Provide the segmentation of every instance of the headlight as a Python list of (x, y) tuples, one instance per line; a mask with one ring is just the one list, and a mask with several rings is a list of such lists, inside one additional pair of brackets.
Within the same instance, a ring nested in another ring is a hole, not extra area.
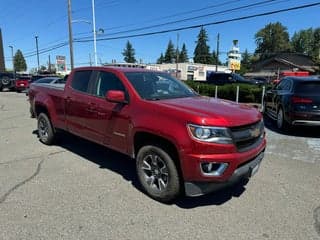
[(188, 128), (193, 138), (197, 139), (196, 140), (208, 142), (225, 144), (229, 144), (233, 143), (231, 135), (229, 134), (229, 130), (226, 128), (220, 127), (202, 126), (190, 124), (187, 124)]

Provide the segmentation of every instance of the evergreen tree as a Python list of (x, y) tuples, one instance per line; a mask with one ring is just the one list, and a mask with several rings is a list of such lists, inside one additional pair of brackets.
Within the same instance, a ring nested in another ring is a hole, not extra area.
[(160, 64), (164, 63), (164, 57), (162, 52), (160, 56), (157, 60), (157, 64)]
[(221, 65), (221, 63), (219, 59), (215, 50), (213, 50), (212, 55), (212, 64), (214, 64)]
[(258, 31), (255, 35), (255, 40), (257, 47), (255, 51), (258, 54), (260, 54), (262, 59), (278, 53), (285, 52), (289, 52), (291, 49), (289, 38), (289, 34), (286, 27), (281, 24), (280, 22), (275, 22), (277, 23), (271, 23), (267, 25), (262, 29)]
[(24, 57), (20, 49), (18, 49), (14, 56), (14, 65), (15, 71), (19, 72), (20, 71), (26, 71), (27, 69), (27, 65)]
[(240, 69), (238, 73), (240, 74), (244, 74), (250, 71), (251, 71), (252, 65), (252, 56), (248, 51), (246, 48), (244, 52), (242, 55), (241, 61), (241, 65)]
[(128, 41), (127, 40), (126, 47), (122, 53), (122, 54), (124, 57), (124, 61), (128, 63), (135, 63), (136, 61), (135, 55), (135, 51), (133, 47), (132, 48), (132, 44)]
[(188, 62), (188, 55), (185, 43), (183, 43), (182, 48), (179, 55), (179, 61), (180, 63), (187, 62)]
[(175, 51), (174, 46), (171, 40), (169, 40), (169, 41), (166, 52), (165, 51), (164, 59), (164, 63), (173, 63), (175, 62), (176, 54), (176, 49)]
[(198, 35), (198, 39), (196, 42), (196, 46), (194, 52), (194, 62), (196, 63), (211, 64), (213, 63), (212, 59), (212, 55), (210, 53), (210, 48), (207, 44), (208, 40), (208, 36), (206, 31), (202, 26)]

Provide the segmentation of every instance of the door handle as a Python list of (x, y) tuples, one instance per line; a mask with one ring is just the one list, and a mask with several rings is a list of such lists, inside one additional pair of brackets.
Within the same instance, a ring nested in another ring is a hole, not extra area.
[(68, 103), (72, 101), (73, 99), (72, 98), (68, 96), (67, 98), (66, 96), (66, 102), (68, 102)]
[(94, 103), (89, 103), (87, 108), (85, 109), (89, 112), (96, 112), (97, 108), (96, 109), (96, 104)]

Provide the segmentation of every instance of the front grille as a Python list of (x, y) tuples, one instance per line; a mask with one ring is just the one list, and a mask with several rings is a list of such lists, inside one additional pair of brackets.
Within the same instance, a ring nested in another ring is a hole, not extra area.
[(237, 127), (231, 128), (232, 136), (236, 146), (237, 146), (238, 151), (242, 152), (247, 151), (254, 148), (258, 145), (260, 144), (263, 139), (264, 131), (264, 126), (263, 121), (260, 121), (253, 124)]

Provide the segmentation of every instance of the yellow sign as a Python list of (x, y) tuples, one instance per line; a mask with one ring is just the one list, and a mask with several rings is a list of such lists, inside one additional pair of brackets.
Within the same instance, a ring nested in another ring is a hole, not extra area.
[(240, 70), (240, 64), (241, 66), (240, 61), (232, 59), (229, 59), (229, 67), (228, 65), (229, 69), (234, 70)]

